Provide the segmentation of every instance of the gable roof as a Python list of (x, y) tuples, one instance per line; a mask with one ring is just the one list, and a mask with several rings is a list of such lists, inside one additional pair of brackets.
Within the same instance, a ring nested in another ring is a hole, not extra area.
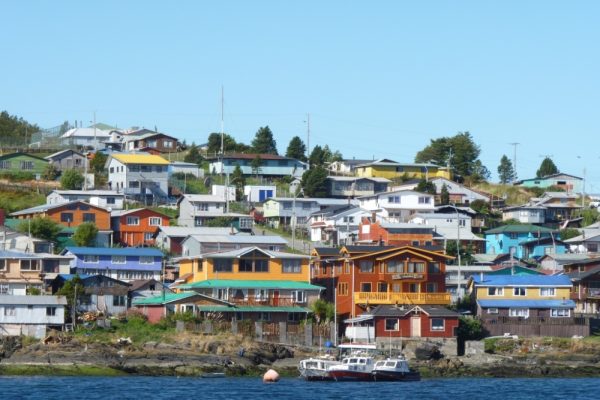
[(132, 164), (155, 165), (169, 165), (169, 162), (164, 158), (157, 155), (136, 153), (134, 154), (126, 154), (112, 154), (109, 156), (115, 159), (124, 164)]
[[(157, 232), (163, 232), (164, 236), (175, 237), (186, 237), (192, 235), (231, 235), (232, 229), (231, 227), (191, 227), (169, 226), (159, 226)], [(240, 233), (233, 227), (234, 235), (249, 235), (245, 233)]]
[(41, 295), (37, 296), (31, 295), (0, 295), (0, 305), (45, 305), (49, 306), (58, 305), (66, 305), (67, 301), (66, 297), (62, 296), (57, 296)]
[(31, 154), (19, 152), (15, 152), (17, 153), (12, 153), (1, 155), (0, 156), (0, 161), (5, 160), (16, 157), (21, 156), (29, 157), (38, 160), (46, 162), (48, 162), (49, 161), (45, 159)]
[(69, 252), (76, 255), (86, 255), (129, 256), (142, 256), (163, 257), (163, 253), (159, 250), (154, 248), (138, 248), (134, 247), (122, 248), (107, 248), (85, 247), (74, 247), (68, 246), (60, 253), (63, 255)]
[(524, 224), (522, 225), (506, 225), (502, 226), (486, 231), (485, 230), (485, 234), (512, 233), (528, 233), (539, 232), (544, 233), (557, 232), (557, 231), (546, 227), (529, 224)]
[(277, 235), (232, 235), (228, 233), (226, 234), (192, 234), (194, 233), (188, 235), (186, 241), (191, 239), (201, 243), (234, 243), (243, 244), (241, 243), (250, 244), (275, 244), (286, 245), (289, 243), (285, 239)]
[(237, 280), (216, 279), (212, 280), (206, 280), (183, 285), (180, 285), (179, 288), (188, 288), (192, 289), (209, 288), (229, 288), (234, 289), (241, 288), (278, 289), (305, 290), (323, 290), (323, 287), (304, 282), (281, 280)]
[(141, 208), (126, 210), (115, 210), (111, 211), (111, 217), (118, 217), (138, 213), (142, 211), (146, 211), (155, 214), (162, 216), (168, 219), (172, 218), (166, 214), (147, 207), (143, 207)]
[(415, 311), (420, 311), (431, 317), (451, 317), (458, 318), (460, 314), (445, 307), (441, 306), (430, 306), (426, 305), (412, 306), (404, 307), (406, 306), (384, 305), (377, 305), (369, 314), (378, 317), (394, 317), (398, 316), (401, 317), (409, 314)]
[(229, 258), (241, 258), (247, 254), (255, 251), (263, 254), (269, 258), (278, 259), (309, 259), (311, 256), (300, 254), (290, 253), (267, 250), (254, 246), (238, 249), (220, 252), (216, 252), (206, 253), (194, 256), (187, 256), (181, 257), (178, 259), (204, 259), (211, 258), (209, 259), (222, 258), (226, 259)]
[(42, 213), (51, 210), (58, 208), (64, 207), (68, 207), (69, 205), (81, 203), (93, 208), (109, 213), (108, 209), (95, 205), (91, 204), (81, 200), (74, 200), (76, 201), (67, 202), (56, 204), (46, 204), (29, 208), (11, 213), (10, 215), (13, 216)]
[(44, 157), (44, 159), (49, 160), (53, 160), (51, 159), (57, 158), (62, 155), (68, 153), (73, 153), (78, 155), (82, 157), (84, 157), (85, 156), (81, 153), (75, 150), (71, 149), (65, 149)]
[(517, 181), (515, 184), (518, 184), (529, 181), (534, 181), (545, 180), (557, 177), (564, 176), (573, 178), (579, 180), (584, 180), (580, 177), (579, 177), (569, 174), (559, 172), (559, 173), (549, 175), (539, 178), (529, 178)]
[(340, 250), (339, 248), (331, 247), (314, 247), (313, 252), (319, 256), (336, 256), (336, 257), (340, 255)]
[(185, 199), (186, 199), (191, 202), (209, 202), (224, 203), (227, 201), (223, 198), (225, 197), (215, 195), (205, 194), (184, 194), (179, 198), (178, 203), (179, 203)]
[(540, 287), (544, 286), (559, 287), (571, 287), (572, 283), (567, 275), (484, 275), (482, 280), (482, 276), (474, 276), (473, 280), (476, 285), (480, 287), (496, 286), (511, 287), (515, 286), (528, 287)]

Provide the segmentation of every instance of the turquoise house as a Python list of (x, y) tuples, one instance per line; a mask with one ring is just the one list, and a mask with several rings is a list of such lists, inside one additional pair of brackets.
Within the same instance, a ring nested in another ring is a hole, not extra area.
[(560, 240), (559, 232), (548, 228), (529, 224), (530, 225), (507, 225), (492, 229), (485, 232), (486, 246), (486, 253), (491, 254), (511, 254), (518, 259), (523, 259), (540, 258), (547, 254), (562, 254), (566, 253), (566, 244)]
[(583, 186), (583, 179), (579, 177), (563, 173), (558, 173), (539, 178), (526, 179), (515, 182), (515, 185), (526, 187), (537, 187), (542, 188), (557, 187), (564, 190), (568, 193), (581, 193)]

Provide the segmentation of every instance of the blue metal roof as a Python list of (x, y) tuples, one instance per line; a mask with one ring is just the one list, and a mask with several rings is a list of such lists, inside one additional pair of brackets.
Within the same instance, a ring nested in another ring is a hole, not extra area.
[(569, 277), (565, 275), (484, 275), (483, 278), (479, 276), (473, 277), (474, 281), (477, 286), (532, 286), (536, 287), (545, 286), (550, 286), (554, 287), (561, 286), (567, 286), (571, 288), (572, 284)]
[(4, 250), (0, 250), (0, 259), (42, 259), (43, 257), (37, 254), (21, 252), (19, 251)]
[[(78, 274), (58, 274), (57, 277), (59, 277), (65, 280), (66, 281), (72, 280)], [(83, 274), (79, 274), (79, 277), (82, 279), (86, 279), (93, 275)]]
[(491, 299), (482, 299), (477, 301), (478, 305), (483, 308), (559, 308), (566, 308), (571, 309), (575, 308), (575, 302), (572, 300), (513, 300)]
[(100, 255), (111, 256), (146, 256), (163, 257), (163, 253), (159, 250), (154, 248), (137, 248), (133, 247), (123, 248), (107, 248), (85, 247), (66, 247), (61, 254), (65, 254), (67, 252), (77, 255), (95, 255), (102, 256)]

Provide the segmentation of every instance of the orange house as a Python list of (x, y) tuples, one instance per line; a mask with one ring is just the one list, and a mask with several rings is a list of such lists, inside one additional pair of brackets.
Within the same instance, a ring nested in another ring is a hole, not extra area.
[(46, 217), (61, 225), (71, 228), (75, 228), (85, 222), (90, 222), (95, 224), (99, 231), (111, 231), (110, 216), (110, 211), (104, 208), (87, 203), (83, 201), (73, 201), (68, 203), (58, 204), (47, 204), (30, 208), (12, 213), (11, 215), (19, 219), (27, 219), (39, 217)]
[(160, 226), (170, 226), (170, 217), (159, 212), (146, 208), (140, 208), (131, 210), (119, 210), (113, 211), (111, 215), (113, 230), (117, 233), (115, 240), (122, 245), (131, 247), (145, 245), (154, 245), (154, 236)]
[(363, 218), (359, 227), (359, 241), (364, 242), (378, 243), (382, 245), (403, 246), (434, 246), (440, 244), (444, 239), (436, 234), (433, 227), (409, 223), (397, 223), (373, 222), (368, 218)]

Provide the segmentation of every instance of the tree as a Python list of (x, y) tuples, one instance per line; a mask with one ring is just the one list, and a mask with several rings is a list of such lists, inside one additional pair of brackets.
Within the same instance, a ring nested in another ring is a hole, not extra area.
[(32, 134), (38, 132), (39, 128), (37, 125), (31, 124), (19, 117), (11, 115), (6, 111), (2, 111), (0, 114), (0, 144), (7, 146), (11, 146), (28, 145)]
[(564, 241), (581, 235), (581, 233), (578, 229), (572, 228), (567, 228), (560, 230), (560, 239)]
[(443, 184), (441, 189), (440, 198), (440, 205), (448, 205), (450, 202), (450, 196), (447, 185), (445, 184)]
[(538, 178), (542, 178), (546, 176), (558, 173), (559, 171), (557, 167), (554, 163), (549, 157), (545, 157), (536, 173), (536, 177)]
[(207, 221), (206, 222), (205, 226), (208, 227), (230, 227), (234, 221), (233, 218), (227, 217), (215, 217), (217, 218), (212, 218)]
[(328, 191), (327, 178), (328, 174), (326, 169), (321, 166), (317, 166), (306, 171), (302, 176), (301, 185), (304, 191), (305, 196), (309, 197), (313, 197), (322, 198), (328, 196)]
[(419, 183), (415, 189), (417, 191), (423, 193), (427, 193), (432, 195), (436, 195), (436, 186), (431, 181), (427, 181), (423, 178)]
[(475, 160), (473, 163), (471, 175), (468, 178), (471, 183), (476, 183), (489, 180), (491, 175), (488, 169), (484, 166), (480, 160)]
[(470, 176), (477, 172), (481, 175), (483, 165), (479, 164), (479, 171), (476, 170), (478, 158), (480, 153), (480, 147), (474, 142), (472, 137), (469, 132), (460, 132), (452, 137), (444, 137), (436, 139), (432, 139), (429, 145), (415, 155), (415, 162), (420, 163), (426, 163), (434, 161), (439, 164), (450, 164), (458, 175), (465, 177)]
[(497, 169), (499, 177), (500, 183), (505, 184), (512, 182), (516, 179), (516, 175), (512, 163), (506, 155), (503, 155), (500, 160), (500, 164)]
[(49, 163), (45, 168), (43, 173), (42, 174), (42, 179), (49, 181), (51, 181), (55, 180), (58, 176), (59, 172), (54, 165), (54, 164)]
[(317, 145), (313, 149), (309, 157), (309, 163), (311, 167), (320, 166), (324, 165), (326, 160), (326, 154), (321, 146)]
[(271, 154), (278, 155), (275, 138), (273, 138), (273, 134), (268, 126), (260, 127), (256, 133), (254, 138), (251, 144), (254, 152), (258, 154)]
[(96, 174), (103, 174), (105, 171), (105, 166), (108, 156), (105, 154), (101, 152), (96, 152), (91, 160), (89, 165), (91, 170), (92, 171)]
[(82, 281), (79, 275), (75, 275), (72, 279), (66, 281), (64, 284), (56, 293), (59, 296), (64, 296), (67, 301), (67, 306), (65, 312), (65, 319), (69, 318), (70, 315), (71, 322), (76, 323), (76, 307), (78, 303), (78, 299), (85, 294), (85, 289)]
[(291, 158), (296, 159), (302, 161), (307, 161), (306, 152), (306, 147), (304, 143), (298, 136), (294, 136), (291, 140), (287, 148), (285, 156)]
[(489, 203), (481, 199), (476, 199), (471, 202), (469, 206), (472, 209), (480, 214), (489, 215), (491, 212)]
[[(211, 133), (208, 138), (208, 150), (207, 150), (209, 154), (221, 154), (221, 133)], [(236, 147), (237, 143), (233, 137), (227, 134), (223, 134), (223, 148), (224, 152), (229, 151), (236, 151)]]
[(192, 144), (184, 158), (184, 162), (194, 163), (195, 164), (200, 165), (203, 160), (203, 158), (200, 153), (198, 147), (194, 144)]
[(34, 237), (40, 239), (44, 239), (50, 241), (55, 242), (59, 234), (62, 230), (62, 228), (59, 224), (48, 218), (42, 217), (36, 217), (36, 218), (25, 220), (20, 223), (17, 228), (18, 231), (24, 233), (30, 233)]
[(253, 172), (256, 176), (258, 178), (259, 173), (260, 175), (260, 171), (262, 164), (262, 160), (260, 156), (259, 155), (255, 155), (257, 156), (252, 160), (251, 164), (251, 168)]
[(86, 222), (79, 225), (73, 235), (72, 239), (78, 246), (83, 247), (87, 247), (92, 246), (95, 242), (98, 230), (95, 224), (91, 222)]
[(326, 301), (322, 299), (319, 299), (313, 303), (310, 307), (313, 313), (313, 317), (315, 318), (315, 322), (318, 324), (322, 322), (326, 322), (333, 321), (335, 317), (335, 309), (334, 304)]
[(236, 164), (235, 168), (230, 177), (231, 182), (236, 188), (236, 200), (240, 201), (244, 195), (244, 188), (246, 181), (241, 168), (239, 164)]
[(60, 182), (63, 189), (70, 190), (79, 190), (83, 188), (84, 178), (82, 174), (76, 170), (70, 169), (63, 172)]

